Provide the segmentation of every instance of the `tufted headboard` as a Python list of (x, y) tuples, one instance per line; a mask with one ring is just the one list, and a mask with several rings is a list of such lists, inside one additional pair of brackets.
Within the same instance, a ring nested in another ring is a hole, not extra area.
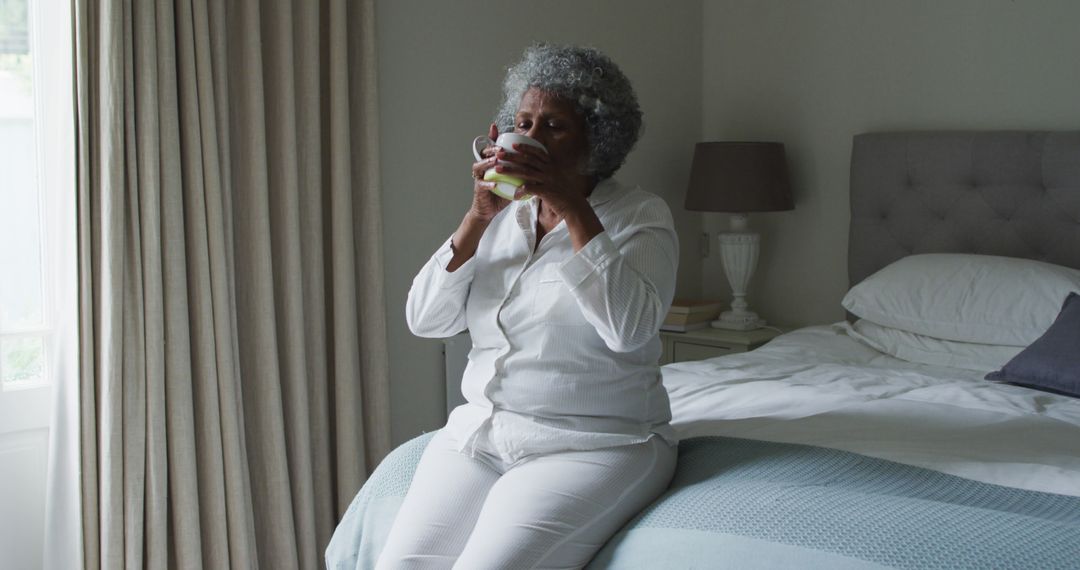
[(859, 134), (854, 139), (851, 166), (850, 199), (851, 213), (848, 256), (850, 286), (890, 263), (909, 254), (939, 252), (977, 253), (1035, 259), (1080, 269), (1080, 132), (990, 132), (944, 131)]

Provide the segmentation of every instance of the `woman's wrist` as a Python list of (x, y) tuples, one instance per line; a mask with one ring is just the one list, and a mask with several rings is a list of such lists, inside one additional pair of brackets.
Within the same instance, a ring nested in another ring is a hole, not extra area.
[(463, 223), (486, 226), (494, 219), (494, 214), (490, 215), (486, 215), (471, 207), (466, 213)]
[(457, 230), (452, 237), (450, 245), (453, 255), (447, 266), (447, 271), (452, 272), (472, 258), (475, 253), (481, 238), (491, 220), (479, 215), (470, 208), (463, 219)]
[(562, 216), (567, 226), (575, 253), (586, 245), (596, 236), (605, 231), (604, 227), (589, 202), (583, 198), (582, 203), (566, 210)]

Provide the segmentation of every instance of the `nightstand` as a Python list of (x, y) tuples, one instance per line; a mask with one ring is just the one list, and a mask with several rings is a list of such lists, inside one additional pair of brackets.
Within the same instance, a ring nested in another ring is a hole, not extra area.
[(660, 361), (661, 365), (676, 362), (699, 360), (752, 350), (764, 344), (782, 333), (774, 329), (764, 328), (748, 331), (734, 331), (709, 327), (687, 332), (677, 332), (661, 331), (660, 335), (662, 342), (663, 350)]

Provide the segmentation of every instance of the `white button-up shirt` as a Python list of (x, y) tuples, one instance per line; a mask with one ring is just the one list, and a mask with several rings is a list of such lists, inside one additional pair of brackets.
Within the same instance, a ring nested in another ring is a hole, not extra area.
[(565, 221), (545, 235), (536, 247), (537, 198), (513, 202), (494, 218), (481, 238), (474, 256), (452, 273), (445, 270), (453, 255), (449, 239), (429, 260), (413, 281), (406, 307), (409, 330), (421, 337), (447, 337), (469, 329), (473, 344), (461, 387), (467, 402), (452, 411), (446, 427), (466, 452), (475, 453), (478, 438), (511, 463), (529, 454), (591, 449), (644, 442), (654, 433), (673, 444), (677, 441), (669, 425), (671, 407), (657, 367), (662, 345), (657, 333), (673, 298), (679, 248), (669, 208), (660, 197), (609, 179), (598, 184), (588, 199), (605, 229), (575, 254)]

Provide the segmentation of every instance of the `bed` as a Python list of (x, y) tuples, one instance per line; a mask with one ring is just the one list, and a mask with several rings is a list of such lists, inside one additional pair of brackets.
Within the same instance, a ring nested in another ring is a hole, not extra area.
[[(1053, 304), (1080, 274), (1080, 132), (920, 132), (867, 134), (855, 137), (852, 154), (849, 277), (853, 289), (843, 301), (850, 313), (847, 321), (791, 331), (754, 352), (663, 366), (664, 383), (672, 399), (673, 426), (681, 439), (678, 468), (668, 491), (618, 532), (595, 557), (589, 568), (650, 569), (723, 568), (1080, 568), (1080, 398), (1060, 391), (985, 380), (988, 371), (1025, 364), (1036, 346), (1063, 329), (1068, 301), (1059, 314)], [(327, 552), (338, 568), (372, 568), (430, 433), (400, 446), (381, 463), (354, 501)], [(974, 287), (988, 288), (985, 299), (962, 288), (944, 288), (939, 279), (970, 279)], [(913, 308), (931, 316), (926, 322), (903, 320)], [(966, 322), (985, 312), (990, 322)]]

